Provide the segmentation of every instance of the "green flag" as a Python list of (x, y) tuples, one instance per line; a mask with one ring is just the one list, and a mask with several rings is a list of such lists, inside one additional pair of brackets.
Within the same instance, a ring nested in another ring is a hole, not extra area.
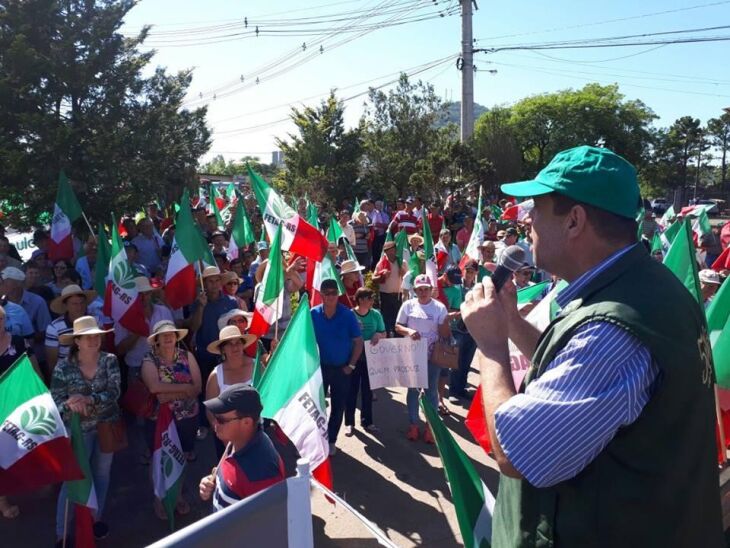
[(341, 227), (337, 221), (334, 216), (330, 218), (330, 222), (327, 234), (327, 240), (332, 243), (339, 244), (339, 239), (345, 237)]
[(307, 222), (319, 230), (319, 225), (318, 210), (316, 206), (311, 202), (308, 201), (307, 204), (306, 217), (307, 215)]
[(730, 388), (730, 321), (730, 283), (724, 281), (706, 309), (706, 315), (710, 342), (712, 347), (713, 358), (717, 385), (725, 389)]
[(215, 215), (218, 228), (222, 230), (224, 228), (225, 224), (224, 220), (218, 207), (216, 199), (219, 198), (219, 195), (215, 185), (211, 185), (209, 194), (210, 198), (211, 213)]
[(265, 285), (263, 293), (263, 302), (267, 305), (271, 305), (283, 294), (284, 284), (284, 273), (282, 265), (281, 240), (281, 225), (279, 225), (272, 243), (265, 275)]
[(97, 239), (97, 253), (95, 265), (94, 287), (98, 295), (103, 296), (106, 290), (106, 280), (108, 273), (108, 269), (111, 256), (111, 246), (106, 232), (101, 224), (99, 224)]
[(496, 220), (502, 219), (501, 218), (503, 212), (501, 208), (497, 205), (493, 204), (490, 205), (491, 216)]
[(491, 542), (492, 520), (495, 503), (495, 498), (482, 481), (468, 457), (456, 442), (427, 398), (421, 397), (420, 404), (432, 433), (440, 456), (451, 493), (464, 546), (470, 548), (489, 547)]
[(359, 212), (360, 212), (360, 201), (356, 196), (355, 199), (353, 207), (353, 216)]
[(408, 245), (408, 241), (407, 234), (404, 229), (401, 229), (395, 237), (396, 249), (396, 257), (398, 262), (399, 268), (402, 263), (404, 259), (404, 253), (407, 249)]
[(528, 303), (538, 299), (541, 295), (551, 283), (551, 279), (543, 282), (528, 286), (517, 291), (517, 304), (523, 304)]
[(661, 237), (659, 233), (655, 232), (652, 239), (651, 244), (651, 248), (650, 252), (653, 254), (656, 252), (664, 252), (664, 247), (662, 243)]
[(255, 241), (255, 237), (245, 207), (243, 200), (239, 197), (228, 247), (228, 254), (231, 259), (238, 258), (240, 248), (246, 247)]
[(253, 369), (252, 380), (252, 384), (254, 388), (258, 389), (259, 386), (264, 373), (263, 365), (261, 362), (262, 358), (261, 353), (261, 347), (259, 342), (257, 340), (257, 350), (254, 362)]
[(72, 448), (78, 464), (84, 475), (83, 479), (67, 482), (67, 495), (70, 503), (75, 503), (96, 510), (98, 506), (90, 467), (90, 463), (80, 425), (80, 419), (78, 413), (73, 413), (71, 418), (70, 431)]
[(665, 257), (663, 262), (677, 277), (696, 299), (701, 306), (703, 306), (703, 300), (701, 294), (698, 273), (698, 269), (694, 245), (692, 238), (692, 234), (688, 220), (682, 220), (679, 229)]
[(665, 254), (667, 253), (678, 232), (679, 232), (682, 225), (682, 221), (677, 221), (667, 227), (665, 231), (660, 234), (660, 238), (662, 242), (663, 249)]

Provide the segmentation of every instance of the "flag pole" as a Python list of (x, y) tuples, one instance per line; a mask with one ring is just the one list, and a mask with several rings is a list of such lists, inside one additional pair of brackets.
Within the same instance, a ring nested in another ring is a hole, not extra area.
[(91, 237), (93, 238), (95, 243), (97, 243), (97, 241), (96, 236), (88, 219), (82, 209), (82, 215), (90, 232)]
[(722, 418), (722, 412), (720, 407), (719, 398), (719, 394), (717, 385), (714, 386), (715, 398), (715, 403), (716, 417), (719, 431), (720, 443), (722, 455), (722, 464), (724, 465), (727, 461), (727, 451), (725, 437), (725, 433), (724, 426)]
[(204, 266), (202, 260), (199, 259), (198, 263), (199, 261), (200, 277), (199, 275), (201, 290), (203, 292), (205, 292), (204, 282), (203, 277), (202, 275), (204, 270)]
[(62, 548), (66, 548), (67, 531), (68, 519), (68, 512), (69, 504), (68, 495), (65, 502), (64, 519), (63, 539), (62, 542)]

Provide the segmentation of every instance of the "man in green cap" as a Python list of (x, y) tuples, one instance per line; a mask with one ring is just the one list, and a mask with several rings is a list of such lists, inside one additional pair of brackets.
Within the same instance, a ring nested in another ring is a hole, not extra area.
[[(492, 547), (612, 546), (723, 546), (715, 438), (712, 360), (704, 316), (698, 303), (669, 270), (652, 259), (636, 239), (639, 192), (634, 168), (624, 159), (607, 149), (583, 146), (561, 152), (531, 181), (502, 185), (503, 193), (517, 197), (533, 197), (532, 230), (535, 264), (570, 283), (555, 298), (562, 311), (542, 334), (518, 314), (514, 287), (508, 283), (499, 294), (488, 277), (468, 293), (461, 314), (478, 347), (484, 408), (495, 457), (502, 475), (494, 514)], [(533, 363), (519, 391), (514, 390), (506, 339), (510, 338)]]

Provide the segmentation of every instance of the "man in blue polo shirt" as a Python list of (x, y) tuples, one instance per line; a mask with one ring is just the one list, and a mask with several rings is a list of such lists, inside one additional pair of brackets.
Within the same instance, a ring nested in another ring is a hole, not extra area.
[(339, 290), (335, 280), (328, 279), (322, 282), (320, 290), (323, 303), (311, 310), (315, 334), (319, 350), (325, 391), (329, 387), (331, 404), (328, 426), (328, 434), (331, 456), (336, 453), (336, 439), (343, 420), (346, 403), (350, 387), (350, 377), (363, 350), (363, 341), (359, 325), (353, 311), (338, 302)]

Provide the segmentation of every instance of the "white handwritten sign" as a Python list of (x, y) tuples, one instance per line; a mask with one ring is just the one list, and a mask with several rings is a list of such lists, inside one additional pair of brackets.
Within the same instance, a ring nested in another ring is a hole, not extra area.
[(371, 389), (386, 387), (401, 387), (424, 388), (428, 387), (427, 362), (427, 341), (423, 339), (416, 341), (409, 338), (393, 338), (389, 339), (381, 339), (375, 346), (366, 340), (364, 350), (366, 358)]
[[(554, 288), (549, 294), (545, 296), (525, 318), (530, 323), (541, 331), (545, 330), (550, 322), (551, 304), (557, 292)], [(511, 340), (508, 341), (511, 370), (516, 389), (519, 390), (521, 384), (530, 366), (530, 361), (517, 347)]]

